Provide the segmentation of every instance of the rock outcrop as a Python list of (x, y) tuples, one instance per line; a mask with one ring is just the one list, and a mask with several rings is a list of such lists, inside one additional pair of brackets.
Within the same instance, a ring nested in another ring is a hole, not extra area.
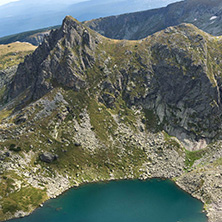
[(40, 153), (39, 157), (41, 161), (48, 163), (50, 163), (58, 159), (58, 155), (55, 155), (49, 152), (45, 152), (41, 154)]
[[(70, 17), (66, 17), (61, 28), (58, 30), (53, 30), (49, 36), (46, 36), (43, 42), (32, 55), (28, 56), (25, 60), (25, 62), (20, 64), (10, 90), (9, 95), (10, 98), (14, 98), (26, 89), (29, 89), (27, 95), (26, 100), (34, 99), (34, 100), (39, 98), (48, 92), (53, 88), (53, 85), (61, 85), (73, 89), (77, 91), (85, 85), (85, 78), (84, 71), (94, 63), (94, 58), (93, 56), (96, 40), (89, 34), (87, 29), (82, 26), (79, 22)], [(53, 81), (48, 81), (46, 80), (55, 80)]]

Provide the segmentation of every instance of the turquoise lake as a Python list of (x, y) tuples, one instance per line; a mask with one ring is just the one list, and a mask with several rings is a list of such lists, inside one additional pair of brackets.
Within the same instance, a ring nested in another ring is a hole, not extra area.
[(180, 189), (172, 182), (168, 180), (151, 179), (153, 180), (141, 181), (137, 180), (119, 181), (114, 181), (107, 183), (100, 183), (84, 185), (76, 189), (71, 189), (55, 199), (50, 200), (45, 203), (43, 207), (36, 210), (29, 216), (21, 219), (10, 220), (16, 222), (207, 222), (206, 214), (202, 213), (203, 205), (200, 201), (191, 197), (191, 196)]

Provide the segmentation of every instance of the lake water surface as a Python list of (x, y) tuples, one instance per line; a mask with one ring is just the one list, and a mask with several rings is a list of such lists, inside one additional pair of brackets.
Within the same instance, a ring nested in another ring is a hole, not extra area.
[(207, 222), (206, 214), (202, 213), (203, 208), (203, 204), (180, 189), (172, 182), (168, 180), (164, 180), (152, 179), (153, 180), (141, 181), (136, 180), (132, 181), (115, 181), (107, 183), (88, 184), (75, 189), (71, 189), (55, 199), (50, 200), (45, 203), (43, 207), (36, 210), (29, 216), (21, 219), (11, 220), (14, 222)]

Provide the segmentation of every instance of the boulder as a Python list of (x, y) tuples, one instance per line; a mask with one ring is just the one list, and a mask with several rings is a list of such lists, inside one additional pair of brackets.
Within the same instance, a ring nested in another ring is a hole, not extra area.
[(58, 159), (58, 155), (53, 154), (49, 152), (45, 152), (39, 155), (39, 159), (43, 162), (50, 163)]

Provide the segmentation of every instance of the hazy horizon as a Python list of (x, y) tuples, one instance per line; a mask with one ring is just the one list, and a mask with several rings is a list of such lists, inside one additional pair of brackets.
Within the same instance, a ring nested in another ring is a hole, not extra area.
[(159, 0), (155, 1), (149, 0), (105, 0), (63, 0), (65, 1), (56, 0), (0, 0), (0, 37), (27, 31), (38, 29), (61, 24), (63, 19), (66, 15), (70, 15), (81, 21), (88, 20), (100, 17), (115, 15), (126, 13), (139, 11), (151, 9), (165, 6), (179, 0)]

